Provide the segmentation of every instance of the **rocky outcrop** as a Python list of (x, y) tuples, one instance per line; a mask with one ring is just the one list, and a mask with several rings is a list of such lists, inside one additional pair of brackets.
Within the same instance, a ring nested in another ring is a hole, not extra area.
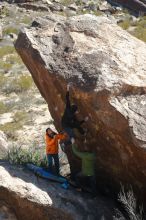
[(10, 3), (22, 3), (33, 2), (35, 0), (9, 0)]
[[(84, 126), (88, 129), (86, 145), (95, 150), (96, 154), (98, 185), (104, 188), (108, 185), (115, 192), (120, 183), (131, 183), (140, 192), (146, 193), (146, 151), (145, 153), (146, 144), (146, 44), (127, 33), (106, 17), (98, 17), (90, 15), (83, 15), (67, 19), (53, 15), (45, 18), (39, 18), (33, 22), (31, 28), (26, 28), (20, 33), (16, 42), (15, 46), (23, 61), (31, 72), (32, 76), (42, 95), (48, 103), (49, 109), (53, 118), (57, 128), (61, 130), (61, 125), (60, 120), (64, 110), (64, 106), (66, 89), (66, 84), (71, 81), (73, 85), (71, 92), (72, 101), (78, 104), (80, 111), (80, 119), (89, 115), (89, 120)], [(81, 149), (85, 146), (84, 138), (77, 134), (78, 143)], [(73, 161), (76, 159), (72, 157), (70, 159), (75, 170), (79, 170), (79, 164)]]
[[(18, 220), (43, 220), (52, 220), (86, 220), (93, 219), (91, 220), (101, 219), (104, 215), (108, 220), (112, 219), (114, 204), (111, 200), (106, 200), (102, 197), (100, 197), (93, 199), (88, 195), (82, 195), (71, 188), (67, 190), (62, 189), (60, 184), (49, 181), (46, 181), (42, 179), (37, 177), (22, 167), (18, 167), (10, 165), (5, 162), (0, 162), (0, 201), (3, 202), (3, 206), (8, 207), (16, 216)], [(0, 205), (0, 212), (1, 210), (1, 203)]]
[(116, 4), (117, 6), (117, 4), (127, 8), (141, 15), (146, 15), (146, 1), (144, 0), (143, 1), (139, 0), (127, 0), (129, 1), (125, 0), (108, 0), (108, 2), (112, 4)]
[(42, 4), (35, 3), (31, 2), (33, 3), (27, 2), (25, 3), (18, 3), (18, 6), (21, 8), (25, 8), (27, 10), (42, 11), (49, 11), (49, 8), (46, 6)]

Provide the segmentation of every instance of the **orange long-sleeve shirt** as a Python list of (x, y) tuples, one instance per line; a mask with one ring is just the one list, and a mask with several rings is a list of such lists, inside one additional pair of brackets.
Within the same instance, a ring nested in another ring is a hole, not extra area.
[(52, 138), (50, 137), (46, 134), (45, 138), (46, 142), (46, 154), (57, 154), (58, 152), (58, 141), (61, 140), (65, 140), (67, 138), (67, 134), (57, 134)]

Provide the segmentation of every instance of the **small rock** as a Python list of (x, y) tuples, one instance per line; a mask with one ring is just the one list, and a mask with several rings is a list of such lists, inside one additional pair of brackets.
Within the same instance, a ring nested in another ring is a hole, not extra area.
[(0, 124), (2, 125), (6, 123), (12, 122), (13, 121), (12, 114), (13, 113), (3, 113), (5, 114), (1, 114), (0, 117)]
[(105, 2), (104, 2), (100, 5), (99, 6), (99, 10), (105, 12), (107, 12), (114, 13), (116, 9), (109, 4)]
[(72, 10), (65, 10), (65, 12), (68, 17), (73, 16), (77, 15), (76, 14), (76, 11)]
[(78, 7), (75, 3), (70, 5), (67, 7), (71, 10), (77, 11), (78, 9)]
[(48, 0), (44, 0), (41, 2), (48, 4), (48, 5), (52, 5), (54, 4), (50, 1)]

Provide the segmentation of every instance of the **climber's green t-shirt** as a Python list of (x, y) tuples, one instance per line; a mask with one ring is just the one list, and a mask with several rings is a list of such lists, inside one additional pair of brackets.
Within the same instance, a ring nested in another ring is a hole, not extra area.
[(82, 174), (86, 176), (93, 176), (95, 173), (95, 155), (94, 153), (82, 152), (78, 151), (77, 147), (76, 147), (74, 143), (72, 146), (72, 149), (75, 155), (79, 157), (82, 161)]

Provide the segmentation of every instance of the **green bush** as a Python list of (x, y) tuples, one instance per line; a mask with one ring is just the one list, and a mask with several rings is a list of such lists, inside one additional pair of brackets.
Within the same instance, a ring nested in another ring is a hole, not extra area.
[(16, 64), (14, 65), (19, 65), (23, 64), (21, 59), (15, 52), (15, 50), (13, 54), (9, 54), (9, 52), (8, 50), (8, 54), (3, 54), (8, 56), (5, 57), (5, 60), (1, 59), (0, 62), (0, 69), (2, 69), (4, 71), (10, 71), (8, 70), (12, 69), (13, 65)]
[(20, 147), (13, 146), (8, 152), (7, 157), (6, 159), (12, 164), (17, 164), (24, 165), (28, 163), (32, 163), (38, 166), (48, 167), (47, 166), (47, 160), (45, 155), (43, 151), (42, 153), (42, 150), (37, 149), (34, 147), (28, 148), (30, 149), (25, 149), (20, 146)]
[(6, 16), (4, 17), (9, 16), (9, 10), (6, 6), (2, 6), (4, 7), (0, 10), (0, 15), (4, 16)]
[(3, 34), (6, 35), (11, 33), (18, 34), (19, 30), (17, 28), (13, 27), (8, 27), (3, 30)]
[(13, 131), (14, 132), (21, 129), (23, 127), (23, 123), (21, 122), (10, 122), (6, 123), (2, 125), (0, 125), (0, 130), (1, 130), (7, 134), (10, 134), (8, 133)]
[(14, 121), (13, 122), (9, 122), (2, 125), (0, 125), (0, 130), (4, 131), (5, 133), (9, 135), (12, 132), (16, 132), (18, 130), (22, 129), (23, 125), (27, 122), (28, 116), (26, 112), (22, 111), (19, 111), (15, 113), (13, 117), (14, 119)]
[(0, 58), (4, 57), (5, 55), (12, 54), (15, 52), (15, 48), (12, 46), (4, 46), (0, 48)]
[(94, 15), (99, 16), (104, 15), (102, 14), (104, 13), (99, 10), (95, 11), (94, 10)]
[(26, 91), (32, 88), (33, 82), (32, 77), (28, 75), (26, 76), (27, 75), (23, 75), (19, 77), (16, 81), (16, 83), (20, 89), (21, 93), (23, 91)]
[(19, 111), (15, 113), (14, 118), (15, 123), (16, 122), (21, 122), (19, 121), (24, 122), (28, 119), (28, 114), (24, 111)]
[(133, 35), (139, 39), (145, 42), (146, 42), (146, 27), (144, 30), (142, 27), (138, 27), (132, 32), (132, 36)]
[(31, 24), (32, 20), (30, 17), (26, 16), (25, 16), (20, 20), (19, 19), (18, 24), (21, 23), (27, 24)]
[(66, 6), (67, 6), (73, 3), (73, 0), (62, 0), (61, 3)]
[(7, 77), (2, 74), (0, 74), (0, 87), (2, 87), (7, 81)]
[(0, 69), (4, 70), (2, 71), (7, 71), (11, 69), (12, 68), (12, 64), (6, 61), (0, 60)]
[(125, 30), (127, 30), (130, 26), (131, 24), (129, 19), (128, 19), (124, 20), (124, 21), (119, 23), (118, 25), (124, 29)]
[[(10, 112), (15, 105), (16, 104), (11, 102), (9, 103), (5, 103), (2, 101), (0, 101), (0, 114), (3, 114), (7, 112)], [(17, 116), (17, 115), (16, 114), (16, 116)]]
[(11, 79), (8, 81), (7, 82), (2, 88), (2, 91), (7, 94), (9, 94), (13, 92), (18, 93), (26, 92), (26, 91), (30, 90), (33, 86), (34, 85), (33, 82), (32, 77), (28, 75), (23, 75), (18, 78)]
[(13, 54), (11, 54), (11, 55), (7, 57), (6, 61), (8, 62), (6, 63), (15, 64), (23, 64), (21, 59), (20, 56), (19, 57), (17, 53)]
[(145, 42), (146, 42), (146, 16), (143, 16), (145, 17), (141, 17), (138, 21), (131, 21), (130, 19), (126, 19), (125, 21), (119, 23), (119, 27), (120, 26), (124, 29), (126, 30), (131, 26), (135, 27), (134, 30), (130, 31), (131, 34), (141, 40)]
[(76, 0), (75, 2), (77, 6), (79, 6), (83, 5), (83, 4), (82, 0)]
[(0, 102), (0, 114), (6, 113), (7, 111), (8, 110), (6, 105), (1, 101)]
[(135, 28), (134, 31), (133, 31), (130, 33), (139, 39), (145, 42), (146, 42), (146, 16), (142, 17), (141, 17), (139, 21), (138, 21), (134, 24)]

